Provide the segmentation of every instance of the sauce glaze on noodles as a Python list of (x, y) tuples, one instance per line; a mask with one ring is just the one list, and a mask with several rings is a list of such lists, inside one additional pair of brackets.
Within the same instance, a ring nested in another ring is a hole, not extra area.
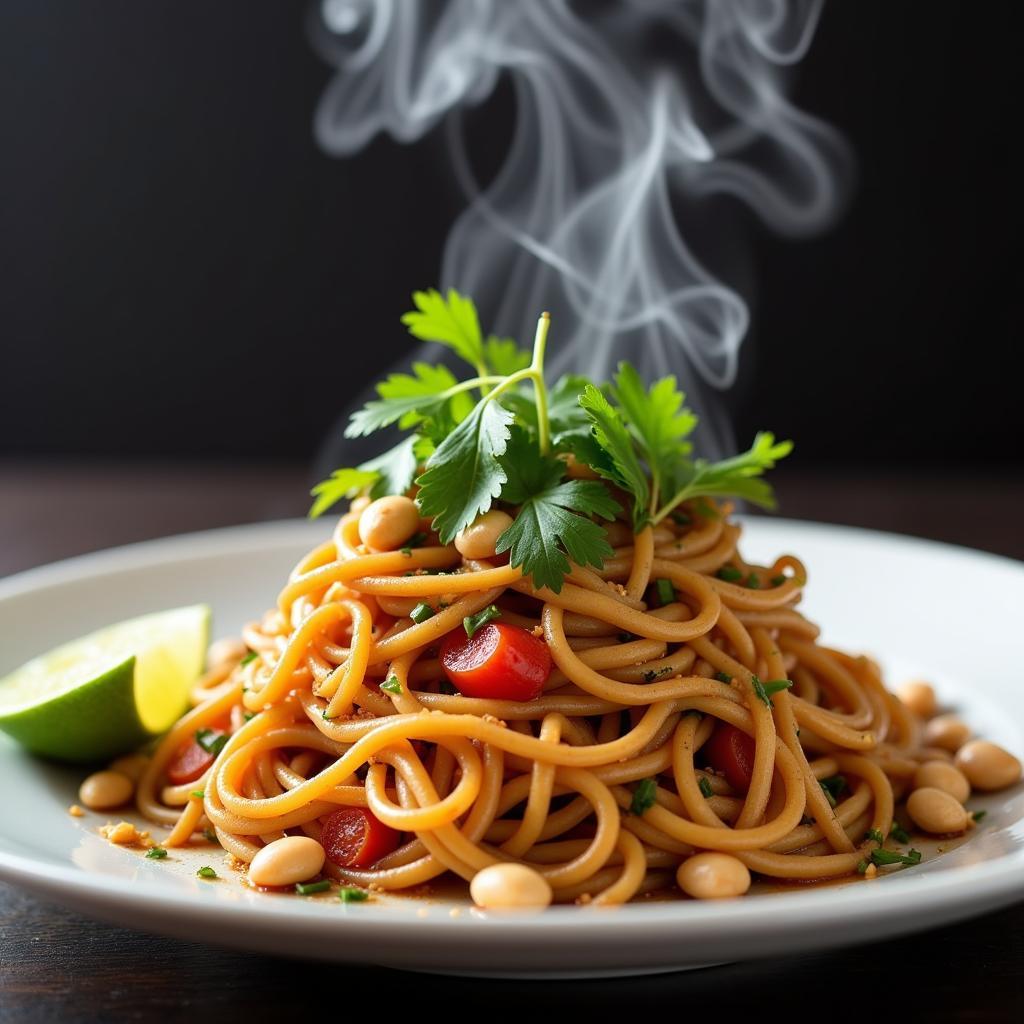
[[(636, 534), (622, 521), (608, 527), (615, 554), (599, 572), (574, 566), (560, 593), (537, 589), (508, 565), (466, 559), (429, 533), (428, 547), (366, 554), (354, 511), (341, 517), (332, 536), (296, 565), (274, 608), (242, 634), (257, 658), (215, 667), (196, 687), (192, 709), (163, 740), (138, 787), (139, 807), (150, 820), (172, 826), (166, 846), (185, 844), (197, 830), (212, 827), (225, 850), (248, 863), (263, 845), (288, 833), (320, 838), (321, 821), (340, 806), (362, 806), (404, 835), (402, 845), (366, 870), (326, 868), (343, 881), (394, 891), (419, 887), (449, 872), (469, 881), (480, 869), (503, 860), (522, 860), (546, 877), (557, 900), (614, 904), (672, 885), (677, 865), (696, 850), (730, 852), (754, 872), (777, 879), (814, 880), (851, 875), (876, 844), (864, 837), (870, 829), (888, 837), (895, 805), (922, 760), (950, 755), (921, 746), (920, 723), (884, 686), (874, 663), (818, 644), (819, 629), (796, 610), (807, 575), (798, 559), (785, 555), (769, 566), (748, 565), (736, 549), (741, 528), (728, 520), (729, 507), (703, 509)], [(441, 638), (493, 602), (506, 622), (534, 630), (548, 646), (555, 666), (540, 696), (526, 704), (451, 694), (435, 651)], [(726, 722), (753, 738), (755, 754), (749, 790), (737, 793), (721, 776), (703, 769), (700, 752), (718, 722)], [(164, 768), (198, 729), (220, 726), (232, 734), (203, 780), (179, 786), (166, 785)], [(641, 815), (629, 812), (636, 783), (654, 778), (656, 802)], [(677, 600), (653, 609), (643, 599), (655, 579), (671, 580)], [(839, 774), (848, 782), (834, 809), (819, 780)], [(765, 700), (754, 691), (754, 678), (794, 682)], [(431, 603), (437, 613), (417, 625), (407, 616), (417, 602)], [(717, 577), (724, 565), (739, 570), (743, 584)], [(394, 677), (402, 692), (381, 691), (379, 683)]]

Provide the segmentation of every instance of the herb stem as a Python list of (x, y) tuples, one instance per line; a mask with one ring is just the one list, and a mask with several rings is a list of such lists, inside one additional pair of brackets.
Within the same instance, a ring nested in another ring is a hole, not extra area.
[(537, 412), (538, 440), (539, 451), (543, 456), (550, 452), (550, 427), (548, 411), (548, 399), (543, 370), (548, 331), (550, 327), (550, 313), (544, 311), (539, 317), (535, 336), (532, 361), (529, 370), (533, 380)]

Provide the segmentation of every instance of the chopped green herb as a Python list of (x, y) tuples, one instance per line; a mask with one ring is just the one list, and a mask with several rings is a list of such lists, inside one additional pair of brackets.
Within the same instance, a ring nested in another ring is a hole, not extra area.
[(874, 828), (865, 833), (865, 838), (873, 841), (877, 843), (879, 847), (884, 846), (885, 838), (879, 829)]
[(491, 621), (500, 617), (501, 611), (493, 604), (487, 607), (476, 614), (464, 617), (463, 622), (464, 629), (468, 638), (472, 638), (477, 630)]
[(656, 801), (657, 784), (655, 779), (649, 778), (639, 782), (633, 794), (630, 810), (634, 815), (643, 815)]
[(897, 821), (893, 821), (889, 836), (897, 842), (902, 844), (906, 844), (910, 842), (910, 836)]
[(294, 890), (300, 895), (310, 895), (330, 890), (331, 884), (326, 878), (318, 881), (309, 883), (297, 883)]
[(782, 585), (787, 581), (787, 577), (782, 574), (778, 574), (780, 575), (773, 576), (770, 581), (773, 587), (777, 587)]
[(245, 711), (247, 712), (243, 712), (243, 717), (246, 722), (250, 721), (256, 716), (256, 712)]
[(415, 623), (420, 624), (432, 617), (435, 613), (434, 609), (428, 604), (420, 602), (410, 611), (410, 617)]
[(872, 862), (878, 866), (890, 866), (898, 864), (906, 866), (912, 866), (918, 864), (922, 858), (919, 851), (912, 849), (905, 855), (879, 848), (871, 851), (870, 858)]
[(789, 680), (774, 680), (763, 682), (756, 676), (752, 676), (751, 683), (757, 697), (769, 708), (773, 708), (774, 705), (771, 699), (771, 695), (785, 689), (792, 687), (793, 683)]
[(209, 753), (219, 754), (228, 741), (229, 737), (227, 734), (208, 729), (200, 729), (195, 734), (195, 740), (201, 748)]
[(858, 874), (863, 875), (865, 874), (869, 865), (869, 861), (862, 859), (858, 861), (856, 866), (856, 870)]
[(407, 556), (411, 556), (412, 549), (420, 547), (427, 538), (427, 534), (421, 531), (414, 534), (400, 550), (401, 553)]
[(206, 879), (214, 879), (218, 878), (217, 872), (211, 866), (201, 866), (196, 873), (198, 877)]
[(719, 681), (728, 684), (732, 682), (733, 677), (730, 675), (722, 671), (715, 672), (714, 678)]
[(664, 578), (660, 578), (655, 581), (655, 586), (659, 605), (663, 607), (676, 601), (676, 595), (674, 587), (670, 580)]
[(149, 859), (163, 859), (167, 857), (168, 853), (166, 849), (158, 846), (154, 846), (148, 850), (145, 856)]
[(258, 653), (254, 651), (250, 651), (243, 656), (238, 664), (241, 666), (246, 666), (258, 657)]
[(208, 828), (203, 828), (203, 837), (209, 842), (219, 846), (221, 845), (215, 830)]
[(718, 570), (716, 574), (719, 579), (729, 582), (736, 582), (742, 579), (743, 573), (734, 567), (730, 566), (723, 566)]
[(369, 899), (369, 893), (365, 890), (353, 887), (346, 887), (339, 889), (338, 894), (339, 900), (345, 903), (356, 902), (362, 902)]
[(761, 585), (759, 577), (753, 574), (751, 574), (744, 585), (749, 589), (759, 589)]
[(401, 684), (397, 677), (392, 676), (380, 684), (380, 689), (392, 694), (397, 695), (402, 693), (403, 689)]
[(987, 812), (986, 810), (980, 810), (972, 812), (972, 817), (975, 823), (979, 822), (986, 816)]
[(190, 797), (203, 800), (205, 799), (205, 790), (195, 790), (190, 792)]
[(406, 557), (412, 557), (412, 548), (409, 546), (404, 546), (399, 549), (400, 553)]
[(680, 511), (675, 511), (669, 516), (677, 525), (684, 526), (690, 526), (693, 520), (686, 514)]
[(780, 679), (762, 682), (762, 686), (766, 694), (771, 695), (790, 688), (794, 685), (792, 680), (787, 679)]
[(836, 807), (839, 797), (846, 787), (847, 783), (843, 776), (834, 776), (819, 780), (819, 783), (826, 796), (831, 807)]
[(710, 798), (714, 795), (714, 791), (709, 781), (706, 776), (700, 776), (698, 784), (700, 791), (705, 798)]

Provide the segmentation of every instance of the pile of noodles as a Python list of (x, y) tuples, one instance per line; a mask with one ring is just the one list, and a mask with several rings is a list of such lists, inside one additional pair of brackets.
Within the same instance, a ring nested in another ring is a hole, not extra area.
[[(749, 565), (739, 553), (740, 527), (728, 520), (729, 508), (704, 504), (638, 535), (622, 520), (607, 527), (615, 554), (600, 571), (573, 566), (559, 594), (534, 588), (519, 570), (493, 561), (470, 561), (429, 533), (425, 547), (370, 554), (360, 545), (355, 512), (342, 516), (332, 536), (299, 561), (272, 610), (242, 634), (254, 657), (216, 666), (197, 685), (193, 707), (163, 740), (139, 785), (139, 807), (150, 820), (172, 826), (166, 845), (186, 844), (196, 831), (212, 828), (225, 850), (248, 863), (263, 845), (290, 833), (320, 838), (321, 820), (341, 806), (363, 806), (403, 835), (400, 847), (366, 870), (326, 868), (345, 882), (391, 891), (416, 889), (447, 874), (467, 879), (496, 861), (522, 861), (544, 875), (557, 900), (613, 904), (674, 885), (675, 868), (694, 851), (728, 851), (759, 875), (793, 881), (852, 875), (870, 847), (867, 831), (889, 835), (894, 804), (922, 760), (939, 755), (920, 746), (919, 723), (884, 686), (874, 663), (818, 644), (819, 629), (796, 610), (807, 578), (803, 564), (787, 554), (768, 566)], [(530, 702), (476, 699), (453, 693), (436, 656), (439, 640), (493, 602), (501, 611), (501, 622), (521, 625), (546, 640), (554, 666), (541, 695)], [(718, 721), (732, 724), (756, 742), (752, 783), (745, 794), (702, 765), (701, 750)], [(166, 785), (164, 770), (176, 751), (200, 729), (220, 724), (232, 734), (203, 780), (182, 786)], [(630, 810), (637, 782), (654, 778), (656, 803), (640, 815)], [(677, 600), (655, 608), (643, 599), (657, 578), (671, 581)], [(753, 677), (794, 683), (765, 701), (753, 690)], [(838, 774), (847, 782), (835, 807), (818, 781)], [(408, 614), (417, 602), (431, 603), (437, 614), (416, 625)], [(726, 565), (740, 572), (742, 584), (716, 575)], [(379, 688), (391, 676), (401, 684), (398, 694)]]

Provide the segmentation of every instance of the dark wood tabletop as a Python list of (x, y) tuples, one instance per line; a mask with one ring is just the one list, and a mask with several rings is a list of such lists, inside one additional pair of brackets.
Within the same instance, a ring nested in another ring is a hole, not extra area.
[[(606, 1015), (662, 1005), (684, 1015), (694, 1011), (751, 1012), (772, 1018), (876, 1021), (1019, 1021), (1024, 1019), (1024, 903), (947, 928), (835, 952), (819, 952), (667, 975), (600, 981), (544, 982), (459, 979), (280, 959), (189, 942), (151, 936), (93, 921), (0, 883), (0, 1022), (185, 1021), (283, 1020), (301, 1008), (319, 1020), (340, 1019), (360, 1006), (376, 1006), (391, 1019), (397, 1010), (437, 1007), (539, 1012), (601, 1007)], [(0, 576), (99, 548), (193, 530), (303, 515), (310, 481), (301, 467), (0, 463)], [(1024, 481), (900, 473), (831, 475), (791, 471), (777, 475), (783, 515), (891, 530), (959, 543), (1024, 560)]]

